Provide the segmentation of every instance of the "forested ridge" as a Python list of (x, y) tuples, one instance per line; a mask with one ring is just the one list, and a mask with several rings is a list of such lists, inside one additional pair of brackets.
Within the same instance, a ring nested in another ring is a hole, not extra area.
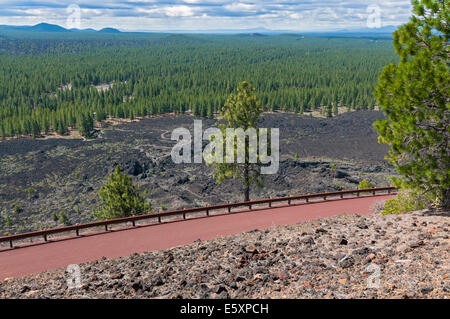
[[(326, 109), (329, 116), (338, 105), (354, 109), (372, 109), (375, 103), (373, 92), (379, 73), (384, 65), (396, 59), (390, 40), (342, 38), (301, 37), (297, 35), (264, 36), (250, 35), (175, 35), (151, 34), (92, 36), (79, 35), (54, 38), (37, 33), (31, 37), (27, 35), (0, 33), (0, 133), (2, 137), (21, 135), (31, 135), (36, 136), (53, 130), (62, 135), (68, 132), (69, 127), (76, 127), (88, 134), (94, 120), (101, 121), (110, 116), (118, 118), (133, 118), (147, 115), (171, 112), (182, 113), (190, 109), (196, 115), (212, 117), (240, 81), (247, 81), (253, 84), (264, 106), (272, 110), (302, 112), (320, 108)], [(111, 84), (111, 88), (103, 90), (94, 87), (103, 84)]]

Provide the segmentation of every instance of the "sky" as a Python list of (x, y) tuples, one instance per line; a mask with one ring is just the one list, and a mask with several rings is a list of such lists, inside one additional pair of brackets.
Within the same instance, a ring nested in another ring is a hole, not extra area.
[(184, 30), (188, 31), (209, 30), (232, 30), (262, 28), (273, 30), (311, 31), (322, 31), (343, 29), (372, 28), (401, 24), (407, 21), (411, 12), (410, 0), (308, 0), (304, 1), (296, 0), (227, 1), (221, 0), (165, 0), (161, 1), (143, 0), (68, 0), (0, 0), (0, 25), (32, 25), (43, 22), (55, 24), (68, 28), (89, 28), (100, 29), (106, 27), (113, 27), (123, 31), (157, 31)]

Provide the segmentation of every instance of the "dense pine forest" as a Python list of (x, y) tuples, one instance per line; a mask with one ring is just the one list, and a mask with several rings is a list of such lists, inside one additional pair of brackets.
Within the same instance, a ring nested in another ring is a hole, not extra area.
[(266, 36), (258, 34), (238, 35), (190, 35), (144, 34), (94, 35), (85, 34), (61, 35), (38, 33), (2, 32), (0, 36), (0, 133), (2, 138), (21, 135), (37, 136), (53, 131), (63, 135), (71, 128), (78, 128), (83, 135), (89, 135), (95, 121), (103, 121), (109, 116), (117, 118), (131, 118), (170, 112), (181, 113), (189, 111), (198, 116), (212, 117), (240, 81), (248, 81), (255, 86), (258, 96), (268, 110), (279, 110), (301, 113), (312, 110), (322, 110), (329, 116), (335, 114), (338, 106), (344, 106), (350, 109), (373, 109), (375, 102), (373, 94), (379, 73), (384, 65), (396, 59), (389, 39), (305, 37), (296, 35), (280, 35)]

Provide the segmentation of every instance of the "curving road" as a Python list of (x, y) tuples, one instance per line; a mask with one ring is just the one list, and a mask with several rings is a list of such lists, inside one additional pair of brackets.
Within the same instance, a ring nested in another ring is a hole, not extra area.
[(394, 196), (392, 195), (379, 195), (375, 196), (365, 196), (340, 200), (330, 200), (294, 206), (279, 207), (267, 209), (261, 209), (239, 213), (208, 217), (114, 231), (90, 236), (73, 238), (47, 243), (13, 249), (0, 252), (0, 280), (13, 277), (17, 277), (90, 261), (97, 260), (104, 256), (108, 258), (114, 258), (147, 251), (162, 250), (191, 243), (196, 240), (208, 240), (213, 238), (232, 235), (256, 229), (266, 229), (271, 227), (298, 223), (308, 220), (346, 213), (357, 214), (370, 214), (370, 208), (375, 202), (385, 200)]

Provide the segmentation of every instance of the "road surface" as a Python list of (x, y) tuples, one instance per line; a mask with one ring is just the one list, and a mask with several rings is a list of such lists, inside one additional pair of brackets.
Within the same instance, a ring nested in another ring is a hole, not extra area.
[(266, 229), (276, 226), (293, 224), (309, 220), (347, 213), (355, 214), (370, 214), (370, 208), (375, 202), (385, 200), (394, 196), (392, 195), (378, 195), (376, 196), (365, 196), (340, 200), (330, 200), (292, 206), (262, 209), (239, 213), (180, 221), (102, 233), (90, 236), (73, 238), (42, 244), (0, 251), (0, 280), (7, 278), (17, 277), (90, 261), (98, 260), (103, 257), (112, 258), (150, 251), (167, 249), (192, 243), (196, 240), (205, 240), (237, 234), (256, 229)]

